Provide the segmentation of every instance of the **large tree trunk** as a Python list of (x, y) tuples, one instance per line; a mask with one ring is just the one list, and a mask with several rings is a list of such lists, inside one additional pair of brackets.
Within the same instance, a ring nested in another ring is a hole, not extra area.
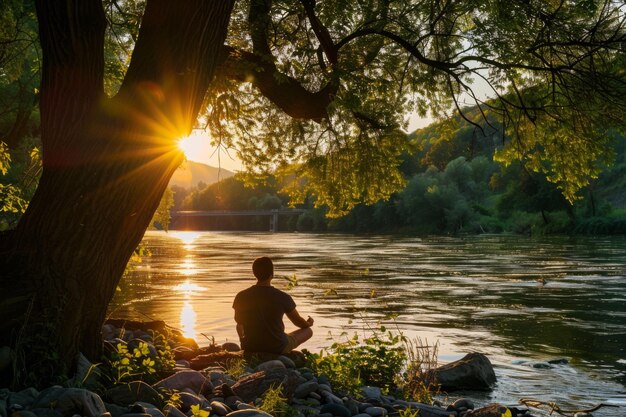
[(99, 360), (101, 341), (100, 331), (107, 307), (128, 260), (141, 239), (172, 174), (183, 157), (176, 145), (176, 139), (190, 132), (213, 75), (225, 37), (233, 1), (179, 0), (148, 0), (139, 36), (123, 86), (116, 97), (109, 99), (103, 95), (103, 47), (105, 19), (101, 3), (96, 0), (38, 0), (37, 6), (43, 55), (41, 95), (41, 124), (43, 151), (43, 172), (37, 192), (15, 231), (3, 237), (0, 249), (3, 279), (0, 285), (4, 300), (0, 305), (0, 344), (12, 345), (17, 359), (13, 385), (34, 384), (45, 385), (71, 372), (79, 350), (95, 361)]

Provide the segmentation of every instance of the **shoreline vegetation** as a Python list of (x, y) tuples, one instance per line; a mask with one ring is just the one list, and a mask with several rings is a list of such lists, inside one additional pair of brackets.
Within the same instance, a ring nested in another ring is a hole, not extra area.
[[(104, 356), (101, 363), (93, 364), (81, 356), (76, 374), (71, 378), (59, 378), (59, 385), (48, 387), (30, 387), (16, 392), (0, 388), (0, 417), (68, 417), (76, 415), (90, 417), (435, 417), (528, 417), (544, 415), (541, 410), (557, 413), (564, 416), (587, 417), (606, 404), (601, 404), (590, 410), (563, 410), (556, 405), (528, 399), (516, 404), (489, 404), (478, 406), (465, 397), (451, 402), (437, 400), (444, 389), (487, 390), (497, 381), (487, 356), (477, 353), (469, 354), (461, 360), (437, 367), (437, 345), (431, 346), (418, 339), (411, 341), (383, 327), (374, 330), (372, 337), (362, 340), (355, 338), (334, 345), (316, 355), (305, 350), (284, 355), (262, 354), (247, 355), (233, 342), (201, 347), (193, 340), (161, 321), (143, 322), (110, 319), (103, 327)], [(5, 360), (0, 372), (7, 373)]]

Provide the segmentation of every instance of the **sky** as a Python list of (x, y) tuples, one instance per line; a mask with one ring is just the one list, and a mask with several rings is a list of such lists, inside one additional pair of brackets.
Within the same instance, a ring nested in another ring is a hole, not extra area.
[[(188, 160), (226, 169), (232, 171), (242, 171), (243, 167), (241, 161), (237, 158), (234, 149), (227, 152), (223, 149), (218, 149), (210, 144), (210, 137), (208, 132), (199, 130), (194, 130), (191, 135), (181, 139), (179, 145), (183, 150)], [(432, 123), (433, 119), (419, 117), (416, 113), (409, 117), (408, 133)]]

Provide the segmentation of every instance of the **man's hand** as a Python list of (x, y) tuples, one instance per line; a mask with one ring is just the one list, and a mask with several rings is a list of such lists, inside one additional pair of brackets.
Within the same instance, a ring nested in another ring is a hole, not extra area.
[(314, 319), (310, 316), (309, 315), (306, 321), (308, 323), (309, 327), (312, 327), (314, 322)]

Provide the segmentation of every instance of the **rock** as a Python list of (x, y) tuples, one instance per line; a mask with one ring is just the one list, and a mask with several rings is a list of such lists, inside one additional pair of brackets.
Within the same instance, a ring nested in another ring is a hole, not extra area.
[(409, 407), (413, 410), (419, 410), (419, 417), (443, 417), (458, 416), (457, 412), (453, 411), (447, 411), (443, 408), (431, 405), (423, 404), (421, 403), (411, 402)]
[(152, 417), (165, 417), (163, 412), (157, 408), (153, 407), (151, 408), (146, 408), (146, 414), (150, 415)]
[(207, 373), (207, 375), (210, 379), (214, 387), (216, 387), (219, 385), (225, 384), (228, 386), (233, 386), (236, 382), (231, 376), (223, 371), (212, 371)]
[(295, 369), (296, 367), (296, 366), (293, 360), (286, 356), (282, 355), (277, 358), (288, 368)]
[(381, 399), (382, 395), (381, 389), (377, 387), (363, 386), (361, 389), (362, 397), (367, 398)]
[(465, 414), (466, 417), (502, 417), (502, 415), (506, 413), (508, 409), (504, 406), (499, 404), (490, 404), (490, 405), (473, 410), (470, 411)]
[(316, 416), (320, 413), (319, 409), (306, 405), (297, 405), (293, 406), (293, 408), (305, 416)]
[(40, 394), (34, 387), (30, 387), (18, 392), (10, 392), (8, 399), (8, 407), (18, 404), (24, 407), (30, 406), (34, 402), (35, 398)]
[(451, 411), (455, 411), (460, 412), (472, 409), (476, 408), (475, 407), (473, 402), (467, 399), (458, 399), (447, 408), (447, 409), (451, 408)]
[(227, 417), (274, 417), (269, 414), (260, 410), (256, 409), (251, 409), (249, 410), (240, 410), (234, 411), (228, 414)]
[(153, 385), (154, 388), (159, 389), (176, 390), (181, 391), (186, 388), (192, 389), (195, 393), (204, 394), (208, 394), (213, 390), (213, 386), (208, 378), (204, 376), (201, 372), (193, 370), (182, 370), (160, 381)]
[(569, 362), (567, 359), (563, 358), (556, 358), (558, 359), (553, 359), (546, 361), (550, 364), (556, 364), (561, 365), (568, 364)]
[(110, 403), (105, 402), (105, 407), (112, 417), (120, 417), (124, 414), (128, 412), (128, 408), (116, 404)]
[(342, 405), (343, 405), (343, 400), (335, 395), (331, 392), (325, 391), (321, 391), (321, 393), (322, 397), (327, 401), (325, 402), (332, 403)]
[(294, 398), (300, 398), (302, 399), (307, 397), (313, 392), (317, 391), (319, 387), (318, 383), (314, 381), (309, 381), (302, 384), (297, 387), (294, 393)]
[(234, 396), (229, 396), (225, 398), (223, 402), (230, 408), (231, 408), (231, 410), (236, 408), (236, 404), (240, 402), (241, 402), (241, 398), (237, 396), (233, 395)]
[(231, 342), (227, 342), (222, 344), (221, 348), (226, 351), (231, 352), (237, 352), (241, 350), (240, 346), (238, 344)]
[(31, 406), (33, 408), (53, 408), (53, 404), (66, 389), (62, 387), (57, 385), (56, 386), (52, 386), (41, 391), (37, 397), (36, 397)]
[(387, 410), (385, 408), (381, 407), (369, 407), (365, 409), (365, 413), (372, 417), (382, 417), (386, 415), (387, 414)]
[(332, 413), (321, 413), (316, 417), (333, 417)]
[(159, 394), (154, 388), (142, 381), (134, 381), (127, 384), (115, 387), (110, 389), (105, 393), (105, 397), (112, 403), (122, 406), (127, 406), (136, 402), (144, 402), (157, 405), (158, 408), (162, 403), (161, 397)]
[(249, 404), (243, 402), (239, 402), (236, 406), (237, 410), (247, 410), (256, 409), (255, 407)]
[(304, 354), (302, 352), (294, 350), (287, 354), (285, 356), (289, 357), (294, 363), (296, 367), (296, 368), (300, 368), (306, 366), (306, 358)]
[(63, 415), (59, 412), (55, 410), (48, 408), (34, 408), (30, 410), (35, 416), (40, 417), (63, 417)]
[(163, 408), (163, 412), (165, 416), (166, 417), (188, 417), (183, 412), (172, 406), (168, 404)]
[[(316, 392), (311, 392), (310, 394), (309, 392), (309, 397), (313, 398), (319, 401), (320, 400), (322, 399), (321, 395)], [(318, 386), (319, 388), (319, 385)]]
[(592, 417), (594, 416), (590, 413), (586, 412), (578, 412), (574, 414), (574, 417)]
[(107, 341), (110, 340), (117, 338), (119, 335), (119, 331), (114, 325), (110, 324), (104, 324), (102, 327), (102, 336), (103, 340)]
[(175, 366), (179, 368), (190, 368), (190, 362), (186, 360), (182, 359), (175, 361)]
[(210, 405), (214, 414), (216, 414), (220, 416), (225, 416), (231, 412), (233, 411), (225, 404), (221, 402), (217, 401), (211, 401)]
[(552, 369), (553, 367), (550, 363), (546, 362), (533, 362), (535, 363), (530, 363), (530, 365), (532, 368), (539, 369)]
[(330, 413), (336, 417), (352, 417), (352, 414), (349, 409), (342, 405), (333, 403), (329, 403), (323, 405), (320, 410), (320, 413)]
[(77, 414), (87, 417), (99, 417), (107, 411), (103, 402), (99, 395), (85, 389), (73, 388), (67, 388), (58, 398), (53, 408), (65, 416), (70, 416)]
[(202, 408), (206, 408), (210, 405), (207, 400), (198, 395), (189, 392), (183, 391), (179, 392), (180, 400), (181, 404), (179, 409), (184, 412), (188, 411), (192, 407), (190, 406), (198, 405)]
[(146, 413), (127, 413), (125, 414), (124, 414), (120, 417), (151, 417), (151, 415)]
[(277, 368), (255, 373), (240, 379), (236, 384), (231, 387), (233, 392), (245, 402), (250, 402), (260, 397), (272, 386), (282, 385), (283, 395), (288, 401), (292, 398), (295, 389), (300, 383), (304, 382), (297, 371), (283, 368)]
[(369, 414), (363, 413), (360, 413), (353, 415), (353, 417), (370, 417)]
[(263, 371), (268, 371), (272, 369), (285, 369), (286, 367), (284, 363), (282, 361), (278, 360), (272, 360), (261, 363), (256, 368), (257, 373), (258, 372)]
[(442, 366), (432, 371), (432, 375), (437, 383), (441, 385), (441, 389), (445, 391), (464, 390), (489, 390), (496, 381), (496, 377), (491, 363), (487, 357), (480, 353), (474, 352), (468, 354), (461, 359)]
[(359, 413), (359, 402), (355, 400), (352, 398), (344, 398), (343, 401), (344, 406), (349, 409), (352, 415), (360, 414)]

